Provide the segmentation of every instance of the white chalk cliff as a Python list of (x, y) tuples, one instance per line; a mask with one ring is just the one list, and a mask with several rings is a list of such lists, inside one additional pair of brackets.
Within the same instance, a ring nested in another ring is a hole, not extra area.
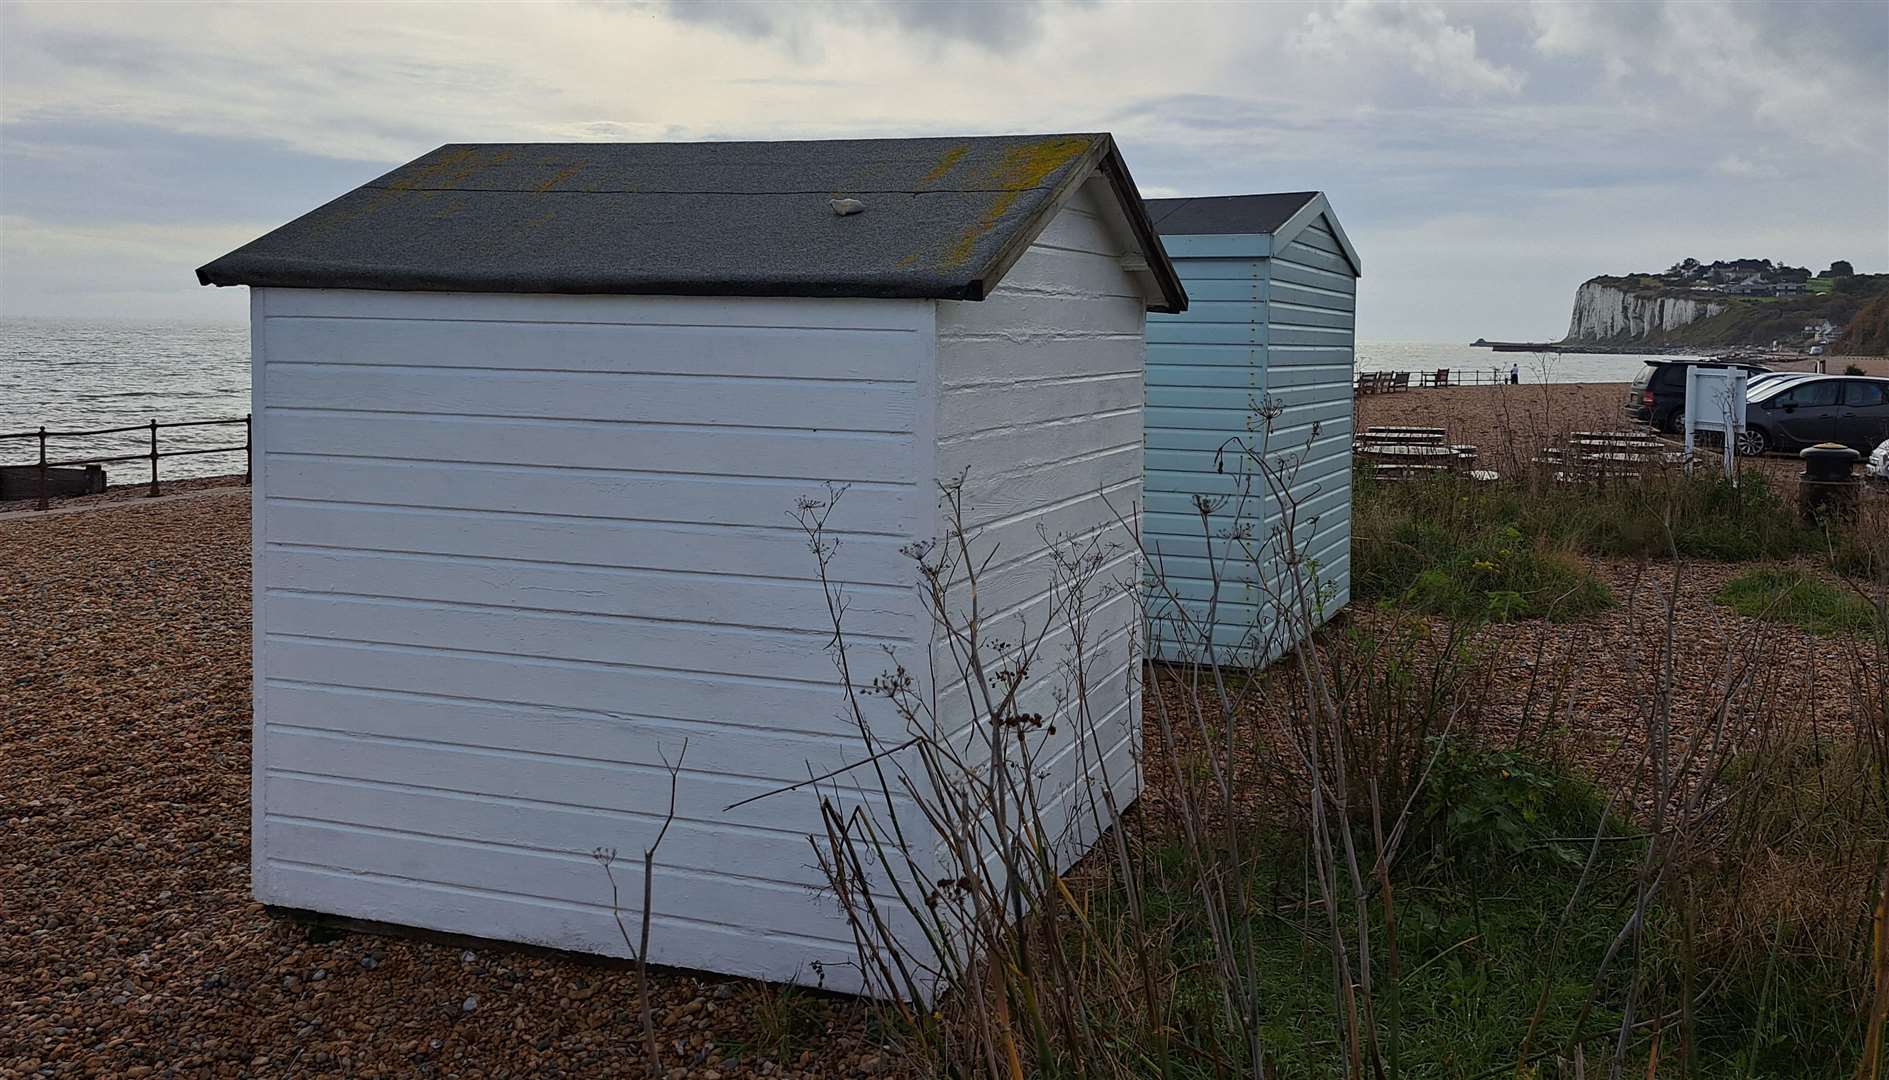
[(1567, 341), (1594, 341), (1641, 338), (1676, 329), (1717, 314), (1727, 308), (1724, 303), (1686, 297), (1637, 294), (1617, 285), (1589, 280), (1577, 290)]

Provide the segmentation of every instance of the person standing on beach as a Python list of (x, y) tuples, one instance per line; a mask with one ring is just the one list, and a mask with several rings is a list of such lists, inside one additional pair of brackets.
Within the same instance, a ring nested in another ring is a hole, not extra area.
[(1519, 363), (1512, 363), (1509, 381), (1511, 385), (1519, 385)]

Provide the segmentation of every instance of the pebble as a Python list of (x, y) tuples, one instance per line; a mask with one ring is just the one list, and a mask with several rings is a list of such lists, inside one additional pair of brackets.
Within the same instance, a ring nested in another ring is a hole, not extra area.
[[(44, 666), (24, 681), (0, 675), (0, 711), (31, 738), (0, 741), (0, 822), (5, 822), (6, 922), (15, 950), (0, 936), (0, 1077), (448, 1077), (645, 1076), (635, 973), (500, 949), (447, 947), (303, 925), (269, 914), (250, 896), (250, 607), (248, 499), (229, 497), (31, 520), (0, 511), (0, 565), (0, 612), (31, 611), (33, 619), (0, 620), (0, 654)], [(658, 1029), (666, 1063), (691, 1078), (760, 1076), (759, 1066), (714, 1059), (714, 1047), (755, 1041), (735, 1003), (712, 1010), (691, 1001), (740, 1002), (749, 984), (651, 971), (655, 1016), (678, 1012), (675, 1025)], [(818, 1053), (765, 1075), (842, 1076), (865, 1044), (864, 1011), (840, 1003), (822, 1007)]]

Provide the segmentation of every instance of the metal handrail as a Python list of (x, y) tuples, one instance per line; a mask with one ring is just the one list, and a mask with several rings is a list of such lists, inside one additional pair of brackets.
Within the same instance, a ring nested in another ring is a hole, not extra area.
[[(33, 431), (0, 433), (0, 440), (31, 438), (38, 440), (38, 492), (35, 509), (44, 510), (49, 508), (48, 473), (49, 468), (82, 465), (99, 465), (131, 461), (147, 461), (151, 463), (148, 496), (159, 495), (159, 462), (162, 458), (240, 452), (245, 453), (244, 485), (250, 484), (253, 460), (252, 439), (252, 415), (248, 414), (240, 418), (163, 422), (153, 419), (144, 424), (102, 429), (56, 431), (41, 427)], [(120, 434), (139, 431), (148, 432), (150, 448), (145, 453), (126, 455), (98, 456), (53, 460), (48, 455), (48, 439)], [(245, 441), (239, 445), (159, 451), (158, 432), (165, 429), (237, 425), (244, 425)]]

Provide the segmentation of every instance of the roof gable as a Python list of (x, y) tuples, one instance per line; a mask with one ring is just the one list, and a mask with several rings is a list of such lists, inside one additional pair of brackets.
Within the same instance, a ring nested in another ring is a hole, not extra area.
[(1147, 200), (1150, 218), (1162, 236), (1271, 236), (1271, 251), (1285, 247), (1313, 222), (1323, 219), (1343, 251), (1355, 274), (1361, 274), (1361, 261), (1336, 218), (1324, 193), (1316, 191), (1225, 196), (1172, 198)]
[(388, 290), (885, 297), (982, 300), (1081, 183), (1099, 172), (1109, 176), (1151, 269), (1158, 309), (1184, 309), (1186, 298), (1107, 133), (934, 139), (689, 143), (453, 144), (426, 154), (198, 269), (203, 284)]

